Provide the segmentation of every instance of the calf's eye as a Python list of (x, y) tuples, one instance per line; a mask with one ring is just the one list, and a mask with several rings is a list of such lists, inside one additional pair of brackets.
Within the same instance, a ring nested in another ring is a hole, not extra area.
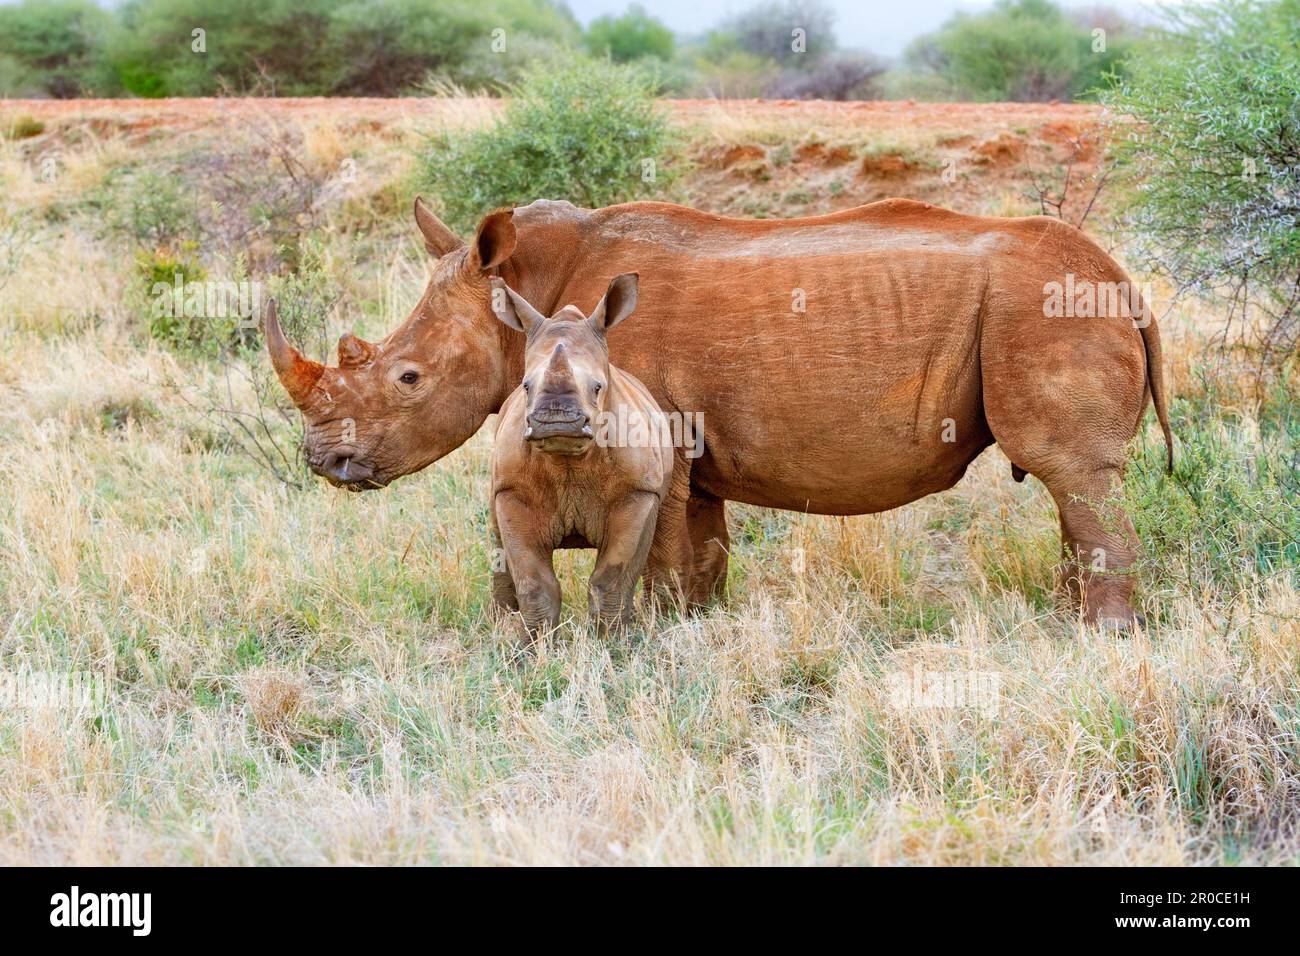
[(400, 381), (406, 384), (413, 384), (418, 380), (419, 376), (417, 372), (413, 371), (407, 371), (400, 376)]

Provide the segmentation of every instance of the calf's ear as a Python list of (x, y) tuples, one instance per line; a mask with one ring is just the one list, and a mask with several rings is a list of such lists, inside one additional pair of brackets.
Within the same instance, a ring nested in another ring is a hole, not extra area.
[(606, 293), (592, 313), (589, 320), (598, 330), (608, 331), (632, 314), (636, 306), (639, 275), (634, 272), (620, 275), (611, 281)]
[(491, 282), (491, 304), (494, 313), (501, 322), (514, 329), (528, 333), (545, 320), (543, 316), (525, 299), (512, 289), (499, 277), (492, 277)]
[(414, 207), (414, 212), (416, 223), (422, 234), (426, 249), (433, 257), (440, 257), (464, 245), (463, 241), (450, 230), (423, 202), (421, 198), (416, 197)]
[(508, 259), (513, 253), (517, 243), (517, 235), (513, 220), (513, 209), (494, 212), (485, 217), (479, 225), (470, 253), (468, 264), (471, 269), (481, 273), (490, 270)]

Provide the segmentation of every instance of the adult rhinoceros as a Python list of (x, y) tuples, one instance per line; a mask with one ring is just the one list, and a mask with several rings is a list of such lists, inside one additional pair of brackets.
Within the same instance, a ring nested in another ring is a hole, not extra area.
[[(382, 487), (441, 458), (472, 436), (521, 381), (524, 337), (496, 320), (491, 309), (489, 279), (496, 274), (547, 315), (569, 302), (590, 309), (620, 272), (641, 273), (639, 314), (610, 335), (610, 360), (645, 383), (666, 412), (703, 415), (703, 454), (682, 459), (673, 495), (660, 512), (674, 545), (651, 558), (652, 566), (680, 574), (695, 604), (719, 594), (727, 568), (726, 500), (833, 516), (881, 512), (952, 487), (984, 448), (997, 441), (1020, 480), (1028, 472), (1044, 482), (1059, 508), (1065, 562), (1061, 579), (1092, 621), (1130, 623), (1136, 538), (1127, 516), (1100, 507), (1122, 477), (1127, 450), (1151, 396), (1172, 457), (1157, 326), (1126, 298), (1107, 304), (1106, 290), (1130, 288), (1123, 270), (1081, 232), (1052, 218), (980, 218), (905, 200), (887, 200), (825, 216), (791, 220), (740, 221), (665, 203), (641, 202), (590, 211), (550, 200), (488, 215), (466, 245), (417, 199), (414, 216), (435, 262), (424, 296), (403, 324), (377, 344), (342, 336), (337, 368), (311, 362), (287, 342), (272, 314), (265, 323), (270, 355), (284, 387), (305, 416), (306, 459), (317, 474), (352, 491)], [(1051, 303), (1061, 290), (1101, 290), (1096, 318)]]

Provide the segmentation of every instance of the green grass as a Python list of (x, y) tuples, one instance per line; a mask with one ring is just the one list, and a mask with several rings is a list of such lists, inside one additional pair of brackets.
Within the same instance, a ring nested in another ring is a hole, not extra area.
[[(991, 448), (956, 488), (888, 514), (839, 520), (732, 505), (729, 601), (701, 616), (641, 618), (631, 634), (601, 641), (585, 625), (586, 552), (557, 562), (569, 616), (559, 632), (532, 649), (488, 612), (487, 477), (491, 428), (436, 465), (377, 494), (345, 495), (316, 482), (284, 488), (184, 401), (223, 382), (215, 357), (156, 340), (129, 296), (138, 277), (128, 236), (89, 228), (101, 211), (79, 207), (70, 184), (44, 193), (1, 151), (6, 215), (26, 215), (56, 201), (86, 238), (70, 241), (58, 223), (40, 225), (42, 250), (0, 294), (6, 405), (0, 439), (24, 452), (0, 462), (0, 593), (8, 625), (0, 646), (4, 669), (93, 670), (107, 681), (107, 705), (82, 712), (0, 709), (0, 863), (1006, 863), (1173, 864), (1297, 862), (1295, 835), (1276, 825), (1293, 807), (1300, 763), (1300, 591), (1297, 587), (1294, 379), (1256, 404), (1233, 367), (1196, 371), (1208, 345), (1192, 331), (1166, 337), (1180, 457), (1176, 481), (1162, 475), (1162, 448), (1148, 419), (1122, 489), (1146, 547), (1140, 592), (1150, 629), (1123, 637), (1082, 626), (1052, 590), (1058, 543), (1052, 503), (1037, 481), (1012, 482), (1007, 461)], [(357, 237), (352, 219), (326, 220), (311, 281), (339, 292), (331, 336), (361, 315), (388, 328), (418, 299), (424, 270), (411, 230)], [(998, 713), (891, 701), (891, 674), (996, 673)], [(165, 138), (141, 153), (69, 155), (87, 190), (103, 180), (94, 163), (164, 164)], [(92, 300), (103, 321), (66, 328), (28, 304), (57, 294)], [(335, 150), (373, 162), (363, 141)]]

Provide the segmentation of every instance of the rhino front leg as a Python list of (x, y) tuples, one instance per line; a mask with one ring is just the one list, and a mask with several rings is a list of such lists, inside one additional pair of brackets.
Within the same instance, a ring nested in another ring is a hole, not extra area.
[(510, 572), (496, 519), (495, 509), (490, 509), (490, 551), (492, 575), (492, 595), (495, 608), (501, 612), (510, 613), (519, 612), (519, 602)]
[(562, 603), (561, 589), (553, 569), (553, 548), (548, 545), (539, 530), (536, 518), (525, 506), (509, 495), (499, 495), (494, 499), (493, 508), (508, 573), (527, 635), (534, 639), (542, 633), (555, 629), (559, 625)]
[(646, 563), (654, 536), (660, 506), (656, 495), (642, 492), (631, 496), (611, 508), (606, 519), (606, 531), (589, 584), (589, 607), (592, 618), (601, 633), (613, 627), (623, 627), (630, 623), (633, 608), (636, 584)]

